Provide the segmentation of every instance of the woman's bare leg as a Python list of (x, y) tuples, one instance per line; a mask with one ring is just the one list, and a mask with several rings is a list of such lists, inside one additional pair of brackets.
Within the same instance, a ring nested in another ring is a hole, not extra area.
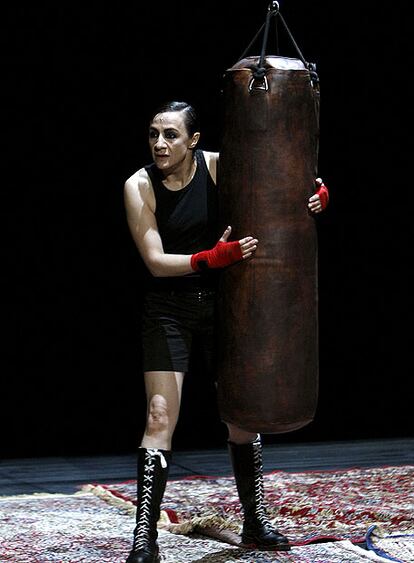
[(234, 425), (226, 422), (228, 430), (229, 436), (229, 441), (235, 444), (241, 445), (253, 442), (257, 438), (258, 434), (245, 431)]
[(144, 373), (147, 399), (147, 418), (145, 432), (141, 443), (141, 447), (171, 450), (171, 441), (178, 419), (179, 414), (184, 376), (182, 372), (153, 371)]

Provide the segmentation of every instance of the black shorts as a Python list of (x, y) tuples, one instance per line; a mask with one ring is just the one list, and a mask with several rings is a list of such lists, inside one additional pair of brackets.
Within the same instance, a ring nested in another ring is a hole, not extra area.
[(181, 290), (158, 290), (148, 292), (145, 297), (142, 321), (143, 371), (167, 371), (188, 372), (192, 350), (201, 356), (204, 368), (211, 372), (214, 371), (215, 345), (215, 289), (199, 287)]

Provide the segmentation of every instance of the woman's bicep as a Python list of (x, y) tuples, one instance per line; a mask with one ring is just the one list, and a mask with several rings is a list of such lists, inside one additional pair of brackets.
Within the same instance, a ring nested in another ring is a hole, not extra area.
[(193, 272), (191, 265), (191, 255), (165, 254), (155, 215), (153, 202), (151, 195), (147, 198), (149, 192), (143, 187), (131, 185), (126, 185), (125, 192), (125, 204), (127, 215), (128, 224), (135, 243), (146, 265), (152, 274), (157, 277), (186, 275)]
[(155, 254), (159, 253), (163, 253), (163, 248), (161, 238), (159, 234), (156, 220), (154, 212), (144, 200), (139, 190), (130, 185), (126, 184), (124, 193), (125, 199), (125, 205), (128, 225), (134, 241), (142, 257), (148, 266)]
[(143, 258), (147, 265), (165, 252), (164, 251), (155, 216), (148, 206), (142, 212), (138, 228), (138, 239), (137, 246)]

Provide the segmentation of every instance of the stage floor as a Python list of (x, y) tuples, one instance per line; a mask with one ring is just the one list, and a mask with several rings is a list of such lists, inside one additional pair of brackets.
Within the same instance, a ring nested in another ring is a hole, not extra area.
[[(11, 459), (0, 460), (0, 496), (11, 495), (41, 493), (72, 493), (78, 491), (81, 485), (88, 483), (113, 483), (135, 479), (135, 452), (130, 454), (113, 456), (50, 457)], [(307, 443), (281, 444), (267, 444), (264, 436), (264, 448), (263, 459), (265, 472), (276, 470), (296, 472), (315, 470), (345, 469), (352, 467), (376, 467), (414, 464), (414, 438), (403, 438)], [(174, 452), (169, 478), (176, 479), (193, 475), (231, 475), (230, 461), (226, 448)]]

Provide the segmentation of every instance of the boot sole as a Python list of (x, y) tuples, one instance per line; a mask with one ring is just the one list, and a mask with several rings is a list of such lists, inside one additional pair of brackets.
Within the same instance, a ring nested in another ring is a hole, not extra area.
[[(161, 563), (161, 557), (158, 555), (154, 555), (156, 556), (152, 559), (152, 563)], [(131, 560), (130, 559), (129, 556), (126, 562), (127, 563)]]
[[(153, 559), (152, 562), (153, 563), (161, 563), (161, 558), (159, 557), (157, 557)], [(125, 563), (128, 563), (128, 559), (127, 562)]]

